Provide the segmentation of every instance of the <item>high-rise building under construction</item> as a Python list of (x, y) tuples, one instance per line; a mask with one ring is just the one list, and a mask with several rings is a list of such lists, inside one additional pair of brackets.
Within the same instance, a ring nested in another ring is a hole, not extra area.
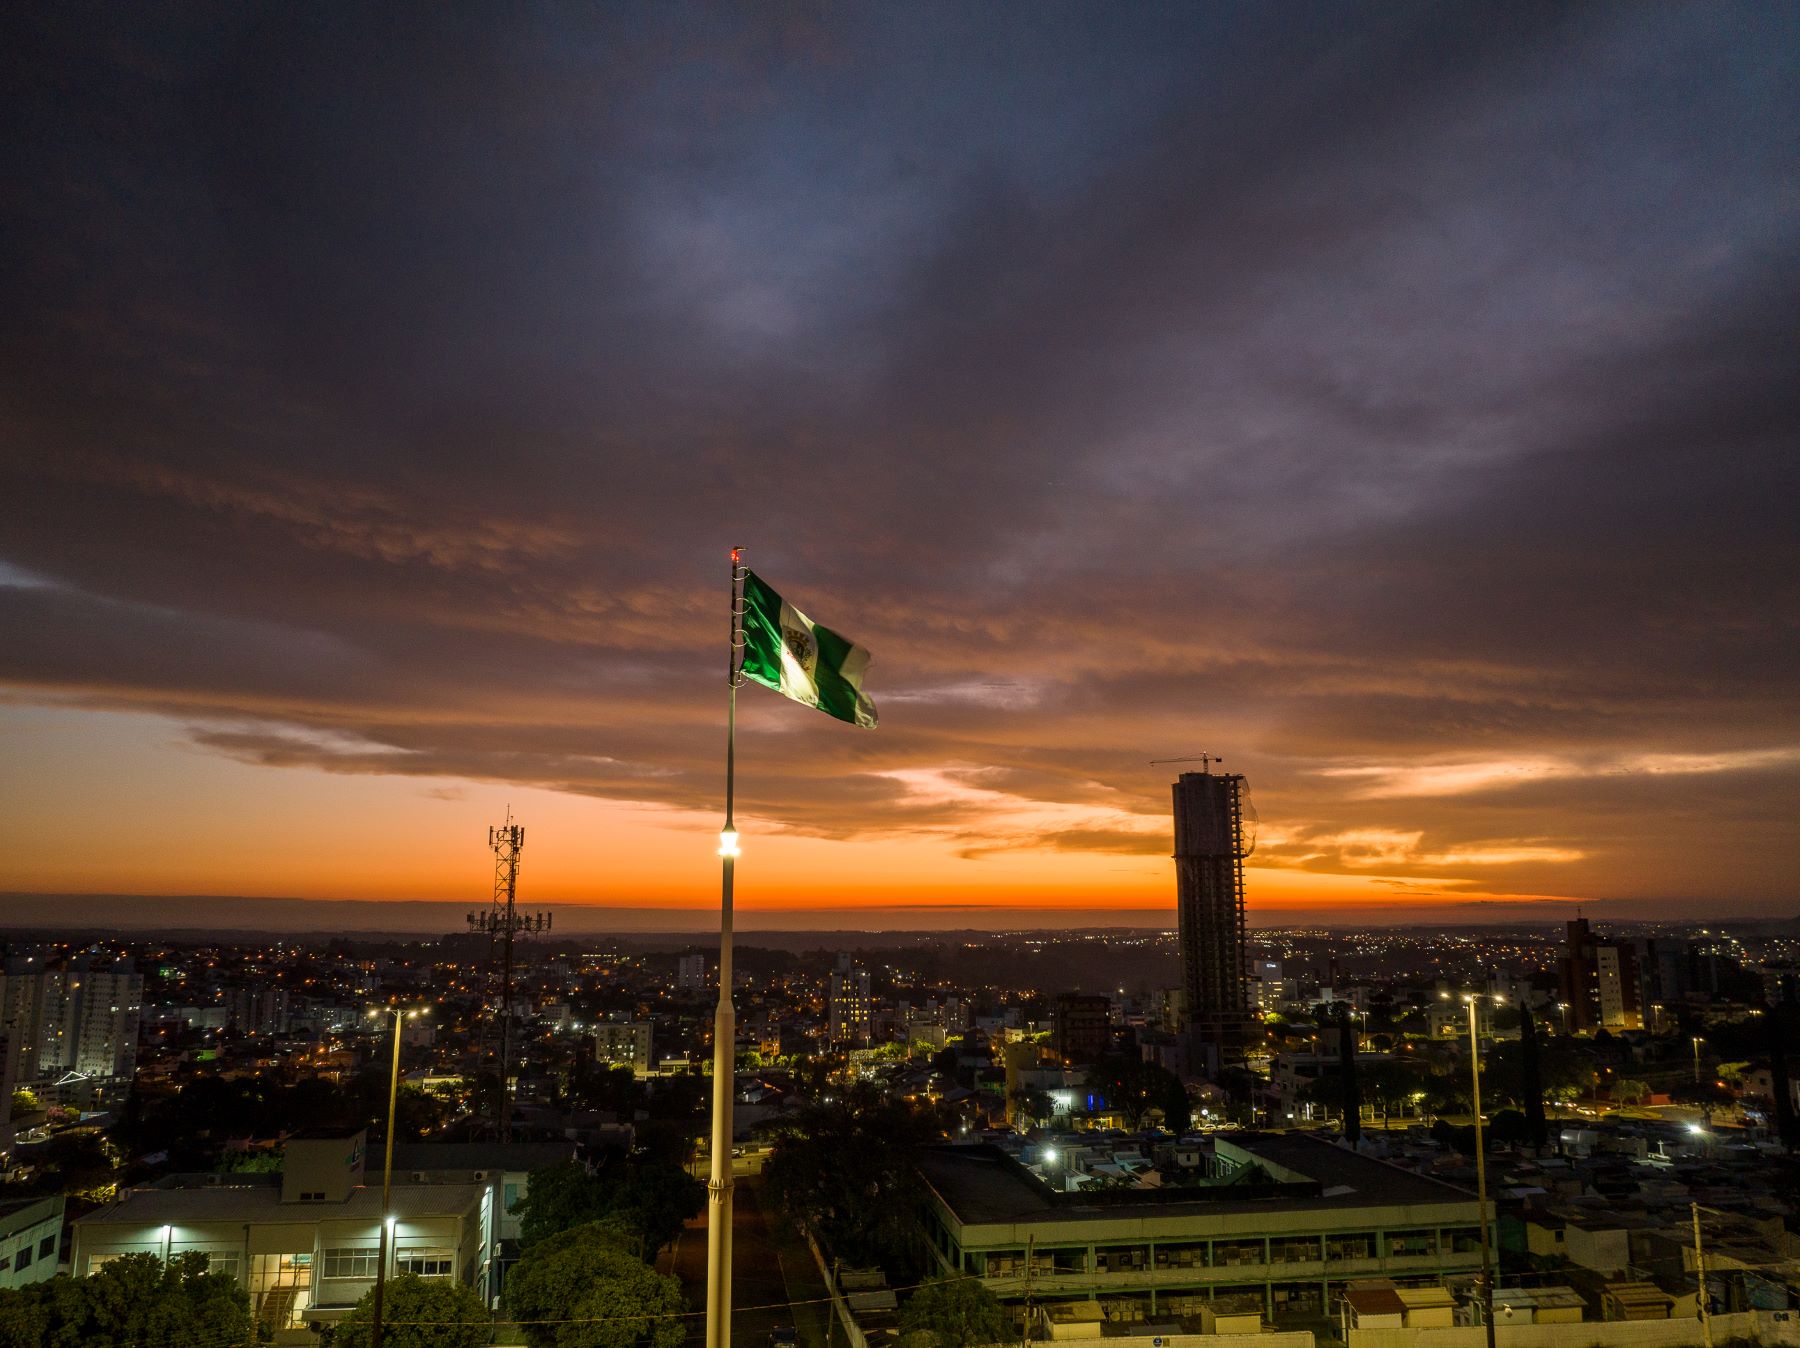
[(1241, 1055), (1249, 1038), (1252, 1022), (1247, 980), (1243, 861), (1249, 852), (1244, 823), (1248, 790), (1243, 775), (1184, 772), (1173, 786), (1175, 859), (1177, 875), (1178, 924), (1185, 1009), (1191, 1052), (1213, 1061)]

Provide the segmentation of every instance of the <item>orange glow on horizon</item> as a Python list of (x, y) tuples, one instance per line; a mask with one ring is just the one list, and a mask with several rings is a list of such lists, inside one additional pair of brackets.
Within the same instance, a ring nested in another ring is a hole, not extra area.
[[(173, 742), (169, 724), (145, 716), (41, 713), (7, 745), (28, 772), (44, 759), (37, 787), (1, 820), (11, 888), (19, 892), (202, 895), (483, 903), (491, 893), (487, 830), (510, 810), (528, 831), (519, 886), (522, 903), (700, 912), (717, 907), (719, 816), (484, 782), (257, 767)], [(843, 840), (806, 836), (740, 813), (743, 855), (736, 868), (738, 905), (745, 913), (943, 908), (949, 914), (989, 908), (1057, 913), (1175, 913), (1174, 869), (1158, 835), (1144, 834), (1150, 854), (1075, 851), (1008, 843), (1024, 816), (1017, 810), (997, 823), (998, 845), (971, 858), (952, 837), (927, 831)], [(1251, 865), (1247, 879), (1250, 913), (1400, 910), (1468, 901), (1522, 902), (1546, 896), (1479, 893), (1466, 881)], [(81, 753), (87, 736), (104, 736), (104, 753)], [(1053, 827), (1060, 807), (1050, 806), (1034, 822)]]

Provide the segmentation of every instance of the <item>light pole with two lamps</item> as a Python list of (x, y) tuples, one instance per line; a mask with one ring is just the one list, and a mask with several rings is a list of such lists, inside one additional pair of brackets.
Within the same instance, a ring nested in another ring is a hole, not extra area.
[(391, 1211), (391, 1183), (400, 1059), (402, 1019), (414, 1019), (425, 1013), (420, 1009), (395, 1007), (370, 1009), (371, 1017), (391, 1014), (393, 1018), (393, 1039), (390, 1084), (387, 1118), (377, 1267), (371, 1309), (370, 1348), (380, 1348), (383, 1331), (383, 1300), (389, 1254), (389, 1243), (394, 1221)]
[[(1478, 1195), (1480, 1248), (1482, 1268), (1482, 1304), (1487, 1348), (1495, 1348), (1495, 1329), (1493, 1311), (1493, 1285), (1494, 1281), (1488, 1219), (1488, 1205), (1482, 1120), (1478, 1023), (1478, 1005), (1482, 994), (1464, 992), (1461, 996), (1468, 1009), (1474, 1142)], [(1495, 1002), (1503, 1000), (1495, 995)]]

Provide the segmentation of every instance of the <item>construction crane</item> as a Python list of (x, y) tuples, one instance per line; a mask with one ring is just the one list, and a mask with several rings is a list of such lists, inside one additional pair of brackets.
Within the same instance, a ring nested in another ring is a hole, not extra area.
[(1205, 753), (1195, 755), (1159, 760), (1151, 760), (1149, 765), (1154, 766), (1165, 765), (1198, 761), (1202, 763), (1204, 772), (1209, 771), (1211, 764), (1224, 762), (1223, 758)]

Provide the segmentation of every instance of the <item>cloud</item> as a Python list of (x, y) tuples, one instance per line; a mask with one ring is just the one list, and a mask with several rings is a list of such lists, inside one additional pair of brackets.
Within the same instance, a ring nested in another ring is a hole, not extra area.
[(751, 690), (743, 697), (747, 807), (795, 834), (917, 837), (998, 866), (1035, 848), (1155, 857), (1167, 849), (1168, 759), (1205, 747), (1252, 777), (1271, 864), (1551, 894), (1665, 892), (1786, 903), (1800, 790), (1800, 591), (1792, 565), (1800, 404), (1786, 357), (1800, 294), (1800, 222), (1784, 163), (1800, 119), (1788, 90), (1793, 18), (1773, 11), (1386, 7), (1349, 23), (1331, 9), (994, 12), (957, 8), (680, 17), (654, 8), (537, 13), (511, 25), (320, 12), (133, 15), (105, 36), (66, 14), (25, 24), (7, 58), (21, 181), (0, 330), (0, 626), (8, 699), (171, 714), (191, 725), (190, 748), (282, 771), (508, 781), (683, 810), (713, 803), (718, 778), (724, 550), (732, 543), (810, 612), (869, 646), (883, 729), (861, 736)]

